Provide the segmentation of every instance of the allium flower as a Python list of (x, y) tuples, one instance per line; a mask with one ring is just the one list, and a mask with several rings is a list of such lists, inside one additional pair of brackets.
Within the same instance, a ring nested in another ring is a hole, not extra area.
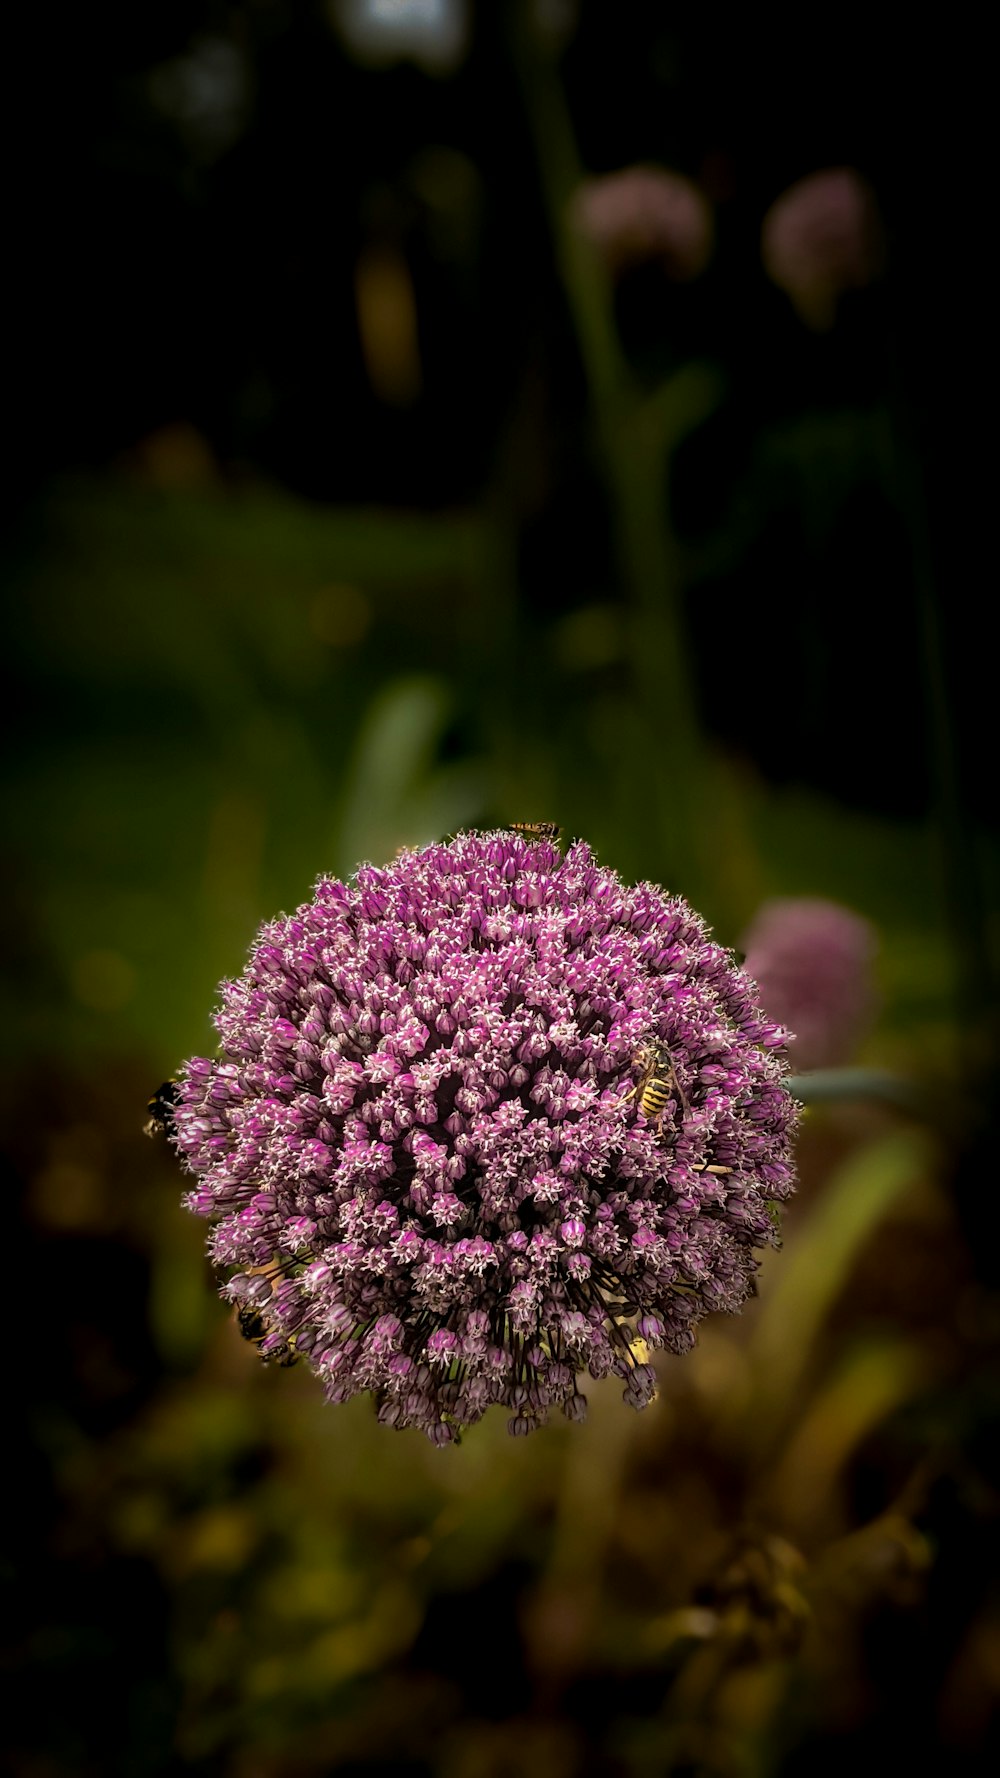
[[(511, 1433), (532, 1431), (556, 1404), (573, 1420), (586, 1413), (578, 1377), (618, 1374), (633, 1407), (646, 1405), (655, 1384), (642, 1347), (687, 1351), (697, 1322), (709, 1309), (736, 1311), (754, 1286), (755, 1248), (775, 1240), (769, 1204), (790, 1194), (794, 1102), (785, 1084), (784, 1032), (761, 1012), (751, 982), (685, 903), (646, 883), (630, 889), (578, 842), (563, 856), (552, 841), (505, 832), (460, 835), (447, 843), (403, 852), (385, 869), (363, 866), (349, 884), (325, 878), (298, 912), (262, 928), (243, 976), (221, 988), (219, 1060), (192, 1059), (180, 1075), (173, 1141), (197, 1180), (188, 1207), (214, 1221), (209, 1252), (231, 1274), (222, 1293), (264, 1321), (263, 1354), (291, 1343), (307, 1358), (334, 1403), (371, 1390), (381, 1421), (446, 1443), (494, 1402), (507, 1405)], [(653, 1045), (670, 1088), (660, 1115), (641, 1109)]]
[(682, 282), (700, 275), (710, 259), (714, 240), (712, 212), (706, 197), (694, 183), (675, 171), (649, 166), (635, 166), (587, 181), (578, 188), (573, 201), (574, 223), (592, 242), (614, 275), (639, 264), (658, 260), (670, 278)]
[(876, 999), (872, 965), (877, 945), (875, 931), (867, 920), (840, 904), (816, 898), (770, 900), (761, 906), (743, 939), (747, 972), (755, 979), (766, 1012), (792, 1029), (792, 1060), (802, 1070), (840, 1065), (850, 1059), (874, 1014)]
[(762, 223), (761, 254), (765, 270), (773, 282), (787, 293), (802, 321), (816, 330), (827, 330), (835, 320), (837, 302), (845, 291), (866, 286), (879, 272), (883, 257), (882, 231), (874, 196), (865, 181), (852, 167), (841, 167), (813, 173), (788, 188), (769, 208)]

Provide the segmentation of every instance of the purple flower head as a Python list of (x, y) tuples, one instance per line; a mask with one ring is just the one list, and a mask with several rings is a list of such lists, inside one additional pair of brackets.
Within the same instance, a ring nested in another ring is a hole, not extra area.
[(838, 299), (847, 290), (867, 286), (880, 272), (884, 255), (881, 225), (873, 193), (858, 172), (849, 166), (811, 173), (783, 192), (769, 208), (762, 224), (761, 251), (765, 272), (788, 295), (801, 319), (815, 331), (825, 331), (834, 323)]
[(277, 1345), (305, 1356), (334, 1402), (371, 1390), (381, 1421), (447, 1442), (494, 1403), (506, 1406), (513, 1434), (535, 1429), (556, 1405), (572, 1420), (586, 1411), (579, 1376), (620, 1375), (630, 1404), (644, 1406), (654, 1387), (644, 1347), (688, 1350), (697, 1321), (712, 1308), (735, 1312), (754, 1287), (755, 1248), (775, 1241), (769, 1205), (791, 1193), (795, 1104), (785, 1085), (785, 1033), (761, 1012), (752, 983), (686, 904), (646, 882), (630, 889), (578, 842), (563, 857), (554, 842), (502, 831), (403, 852), (384, 870), (364, 865), (349, 884), (321, 878), (310, 902), (261, 930), (243, 976), (221, 988), (218, 1060), (192, 1059), (180, 1075), (173, 1141), (197, 1181), (186, 1202), (213, 1222), (210, 1254), (229, 1276), (223, 1294), (250, 1303)]
[(638, 165), (585, 181), (573, 197), (573, 218), (579, 231), (591, 241), (614, 276), (646, 262), (658, 262), (671, 280), (686, 281), (697, 277), (709, 262), (714, 244), (714, 228), (711, 207), (700, 188), (678, 172), (658, 167)]
[(743, 938), (747, 971), (757, 983), (762, 1003), (770, 1015), (794, 1030), (791, 1052), (793, 1064), (803, 1070), (834, 1066), (849, 1061), (874, 1015), (876, 998), (873, 974), (876, 934), (868, 921), (846, 907), (818, 898), (789, 898), (764, 902)]

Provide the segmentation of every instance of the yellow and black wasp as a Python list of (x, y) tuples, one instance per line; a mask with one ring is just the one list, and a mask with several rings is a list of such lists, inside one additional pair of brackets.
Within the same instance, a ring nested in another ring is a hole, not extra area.
[(164, 1135), (171, 1138), (175, 1132), (174, 1111), (179, 1098), (179, 1089), (176, 1081), (168, 1080), (162, 1084), (150, 1098), (147, 1104), (147, 1120), (143, 1127), (144, 1134), (149, 1137)]
[(686, 1113), (688, 1106), (669, 1052), (664, 1044), (654, 1041), (636, 1053), (632, 1065), (641, 1067), (642, 1071), (631, 1096), (638, 1100), (638, 1107), (648, 1122), (659, 1128), (671, 1091), (675, 1091), (682, 1108)]
[[(636, 1054), (632, 1065), (642, 1067), (640, 1077), (630, 1096), (637, 1099), (639, 1108), (648, 1122), (659, 1129), (670, 1094), (674, 1090), (684, 1113), (690, 1108), (668, 1050), (664, 1044), (654, 1041)], [(733, 1171), (731, 1166), (702, 1162), (692, 1164), (691, 1171), (725, 1176)]]

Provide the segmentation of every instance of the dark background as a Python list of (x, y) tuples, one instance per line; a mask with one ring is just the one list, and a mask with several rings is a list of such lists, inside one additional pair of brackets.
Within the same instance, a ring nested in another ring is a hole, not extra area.
[[(7, 1265), (13, 1445), (26, 1484), (11, 1554), (11, 1769), (26, 1778), (188, 1772), (243, 1778), (357, 1774), (791, 1773), (903, 1764), (935, 1745), (964, 1770), (994, 1769), (998, 1681), (996, 1210), (988, 1091), (997, 863), (984, 427), (990, 423), (981, 50), (952, 14), (923, 35), (889, 9), (846, 7), (820, 17), (624, 4), (477, 5), (449, 65), (357, 49), (345, 6), (257, 3), (33, 8), (15, 20), (7, 89), (6, 698), (4, 1111), (10, 1200), (20, 1220)], [(469, 824), (554, 816), (628, 877), (650, 876), (688, 894), (732, 944), (767, 896), (820, 894), (858, 908), (878, 929), (881, 1018), (859, 1059), (915, 1077), (935, 1130), (868, 1104), (814, 1113), (802, 1131), (803, 1190), (754, 1309), (663, 1370), (661, 1399), (639, 1420), (598, 1388), (590, 1423), (516, 1442), (488, 1424), (445, 1454), (376, 1427), (366, 1403), (326, 1410), (302, 1372), (262, 1372), (215, 1297), (170, 1159), (141, 1138), (145, 1098), (183, 1055), (205, 1050), (215, 983), (238, 969), (259, 921), (305, 897), (315, 876)], [(617, 281), (567, 265), (559, 226), (574, 180), (641, 162), (673, 167), (699, 183), (714, 211), (715, 252), (700, 278), (677, 284), (650, 262)], [(759, 232), (768, 207), (800, 177), (847, 164), (875, 191), (885, 243), (880, 274), (840, 298), (830, 330), (810, 330), (762, 269)], [(618, 340), (618, 381), (602, 390), (580, 321), (590, 302)]]
[[(345, 54), (329, 8), (262, 2), (249, 7), (41, 8), (20, 25), (29, 42), (12, 98), (10, 206), (21, 225), (9, 367), (10, 498), (23, 499), (57, 471), (102, 468), (178, 421), (195, 428), (225, 476), (262, 478), (314, 500), (442, 509), (479, 502), (503, 483), (515, 508), (519, 584), (535, 615), (565, 610), (607, 579), (607, 537), (586, 436), (584, 391), (557, 275), (522, 88), (510, 52), (513, 6), (468, 9), (468, 53), (448, 79), (409, 61), (364, 68)], [(913, 814), (927, 802), (927, 741), (918, 697), (910, 563), (914, 546), (895, 513), (872, 424), (888, 402), (907, 456), (907, 497), (924, 515), (950, 675), (963, 684), (970, 764), (983, 738), (972, 719), (991, 683), (973, 636), (982, 632), (975, 427), (988, 311), (975, 50), (962, 33), (900, 31), (895, 10), (844, 6), (819, 27), (721, 10), (552, 4), (553, 34), (585, 168), (595, 173), (649, 159), (701, 178), (716, 203), (718, 246), (707, 277), (664, 296), (660, 277), (635, 278), (620, 305), (633, 360), (647, 375), (704, 355), (725, 371), (726, 398), (679, 464), (675, 521), (695, 545), (753, 503), (736, 561), (689, 579), (687, 619), (694, 636), (724, 633), (728, 650), (695, 650), (704, 724), (776, 777), (812, 781), (853, 802)], [(819, 339), (789, 325), (788, 300), (762, 276), (757, 239), (767, 205), (802, 174), (846, 162), (874, 183), (889, 239), (888, 278), (842, 303), (837, 328)], [(389, 412), (376, 399), (360, 353), (353, 273), (364, 245), (401, 248), (413, 281), (419, 331), (419, 388)], [(743, 708), (749, 692), (782, 717), (748, 735)], [(860, 721), (840, 721), (845, 696), (857, 698)]]

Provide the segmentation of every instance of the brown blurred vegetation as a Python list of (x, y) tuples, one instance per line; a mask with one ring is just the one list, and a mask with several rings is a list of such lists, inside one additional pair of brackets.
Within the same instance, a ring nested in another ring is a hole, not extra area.
[(24, 1772), (199, 1771), (254, 1775), (370, 1772), (494, 1773), (823, 1770), (847, 1751), (915, 1758), (929, 1739), (965, 1763), (981, 1752), (995, 1708), (997, 1615), (992, 1572), (1000, 1504), (995, 1446), (1000, 1299), (978, 1279), (950, 1207), (940, 1145), (885, 1112), (811, 1114), (802, 1135), (803, 1190), (787, 1218), (785, 1250), (766, 1262), (759, 1299), (736, 1321), (707, 1324), (693, 1356), (661, 1364), (659, 1397), (642, 1417), (623, 1407), (617, 1384), (591, 1386), (591, 1418), (517, 1442), (490, 1419), (451, 1453), (378, 1427), (367, 1403), (327, 1410), (306, 1371), (264, 1370), (211, 1289), (199, 1228), (179, 1214), (173, 1164), (139, 1134), (135, 1113), (148, 1081), (135, 1064), (108, 1061), (98, 1070), (54, 1063), (21, 1085), (24, 1132), (12, 1158), (25, 1196), (25, 1227), (14, 1271), (31, 1393), (14, 1447), (36, 1451), (19, 1511), (13, 1622), (32, 1626), (10, 1726), (22, 1750), (41, 1737), (45, 1759), (22, 1755)]

